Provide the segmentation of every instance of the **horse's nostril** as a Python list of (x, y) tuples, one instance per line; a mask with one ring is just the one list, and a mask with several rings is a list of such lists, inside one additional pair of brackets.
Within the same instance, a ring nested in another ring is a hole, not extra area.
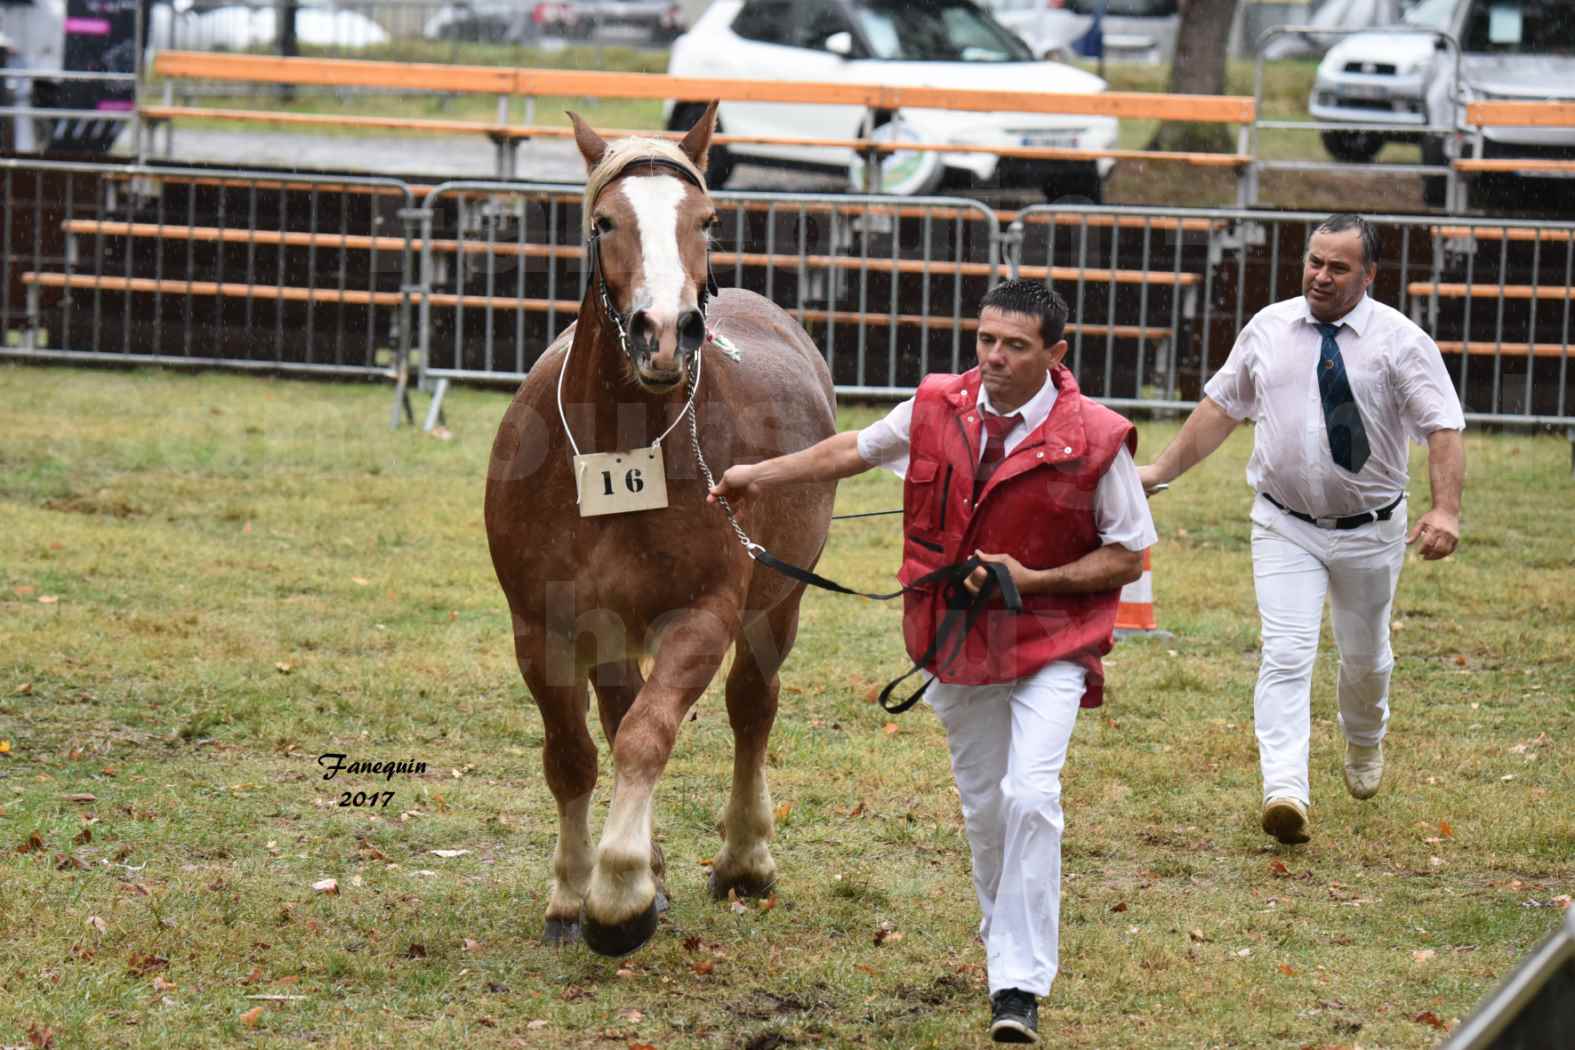
[(680, 346), (684, 349), (690, 351), (698, 349), (705, 337), (705, 324), (703, 315), (697, 310), (692, 309), (684, 312), (679, 319), (678, 329)]

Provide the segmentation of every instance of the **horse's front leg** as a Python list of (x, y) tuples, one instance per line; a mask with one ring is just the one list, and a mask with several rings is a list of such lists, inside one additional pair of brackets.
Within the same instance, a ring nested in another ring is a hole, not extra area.
[(764, 897), (776, 880), (776, 866), (768, 846), (773, 834), (773, 813), (765, 773), (768, 743), (778, 706), (779, 680), (777, 673), (796, 636), (799, 594), (749, 624), (739, 639), (726, 684), (726, 704), (734, 739), (734, 768), (731, 794), (722, 819), (723, 845), (712, 864), (709, 886), (712, 897), (725, 900), (730, 890), (741, 896)]
[[(637, 698), (645, 682), (638, 660), (627, 659), (595, 665), (591, 670), (590, 676), (596, 695), (604, 736), (610, 745), (616, 741), (619, 726)], [(660, 846), (653, 840), (651, 848), (651, 866), (657, 886), (656, 906), (659, 913), (667, 910), (669, 904), (665, 881), (665, 859)]]
[(655, 787), (671, 754), (681, 720), (716, 673), (736, 626), (736, 615), (721, 615), (705, 609), (692, 609), (669, 618), (661, 630), (652, 672), (618, 727), (613, 749), (615, 776), (613, 795), (584, 904), (581, 925), (585, 943), (599, 954), (617, 956), (636, 950), (655, 932), (658, 914), (656, 873), (652, 869), (652, 810)]
[(593, 863), (588, 816), (597, 775), (597, 749), (587, 728), (588, 702), (585, 680), (576, 677), (566, 682), (554, 681), (544, 656), (543, 633), (515, 620), (516, 653), (525, 682), (538, 707), (544, 728), (542, 755), (544, 776), (558, 808), (559, 832), (552, 859), (553, 874), (542, 940), (551, 945), (560, 945), (580, 939), (580, 914)]

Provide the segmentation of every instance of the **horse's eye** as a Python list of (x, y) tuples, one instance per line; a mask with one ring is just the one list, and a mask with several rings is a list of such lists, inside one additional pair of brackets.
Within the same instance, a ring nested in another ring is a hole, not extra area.
[(608, 233), (612, 231), (614, 227), (612, 220), (605, 216), (597, 216), (594, 222), (595, 230), (599, 233)]

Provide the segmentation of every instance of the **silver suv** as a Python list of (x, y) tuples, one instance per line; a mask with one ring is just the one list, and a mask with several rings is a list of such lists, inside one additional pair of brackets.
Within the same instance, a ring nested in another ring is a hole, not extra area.
[[(1446, 125), (1453, 120), (1458, 129), (1455, 135), (1423, 139), (1423, 160), (1436, 165), (1474, 154), (1477, 129), (1465, 124), (1466, 105), (1473, 101), (1498, 100), (1575, 100), (1575, 6), (1567, 0), (1464, 0), (1452, 19), (1451, 29), (1462, 46), (1458, 94), (1447, 62), (1434, 62), (1425, 94), (1433, 124)], [(1575, 127), (1487, 127), (1482, 129), (1483, 157), (1575, 160)], [(1426, 178), (1426, 196), (1429, 204), (1443, 204), (1444, 177)]]

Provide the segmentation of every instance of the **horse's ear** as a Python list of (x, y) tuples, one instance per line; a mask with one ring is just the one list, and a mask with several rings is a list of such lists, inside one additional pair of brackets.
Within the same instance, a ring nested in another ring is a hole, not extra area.
[(713, 100), (706, 108), (699, 119), (686, 134), (680, 143), (680, 149), (696, 166), (702, 172), (706, 171), (710, 141), (715, 125), (719, 101)]
[(606, 154), (608, 143), (587, 124), (582, 119), (577, 113), (567, 111), (574, 129), (576, 143), (586, 164), (588, 173), (594, 170)]

